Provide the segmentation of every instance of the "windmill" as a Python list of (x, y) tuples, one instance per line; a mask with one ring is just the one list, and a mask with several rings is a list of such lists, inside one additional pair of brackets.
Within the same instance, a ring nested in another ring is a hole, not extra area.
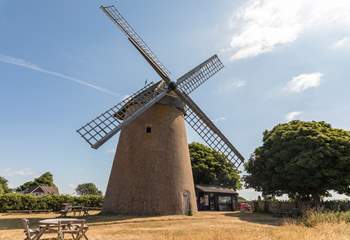
[(155, 83), (149, 83), (139, 90), (83, 126), (77, 131), (95, 150), (120, 131), (120, 135), (103, 205), (103, 212), (122, 214), (183, 214), (189, 211), (197, 211), (191, 165), (189, 154), (185, 125), (185, 121), (196, 131), (211, 148), (225, 155), (237, 169), (245, 159), (224, 135), (188, 95), (221, 69), (223, 65), (216, 54), (211, 57), (176, 80), (172, 82), (169, 72), (147, 45), (114, 6), (100, 6), (102, 10), (122, 32), (156, 72), (160, 76), (161, 80)]

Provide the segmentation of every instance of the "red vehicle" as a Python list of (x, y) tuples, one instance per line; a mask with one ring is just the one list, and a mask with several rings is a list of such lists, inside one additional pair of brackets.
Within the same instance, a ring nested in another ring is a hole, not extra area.
[(252, 210), (252, 209), (251, 205), (245, 202), (241, 202), (243, 203), (240, 203), (240, 211), (243, 212), (251, 212)]

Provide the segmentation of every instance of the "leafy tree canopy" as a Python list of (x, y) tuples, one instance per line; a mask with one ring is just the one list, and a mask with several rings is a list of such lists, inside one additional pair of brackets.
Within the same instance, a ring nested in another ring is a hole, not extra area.
[(241, 188), (240, 178), (238, 170), (234, 166), (225, 156), (206, 146), (202, 144), (198, 143), (190, 143), (189, 146), (190, 155), (192, 166), (193, 175), (195, 184), (211, 185), (215, 185), (237, 189)]
[(102, 192), (99, 190), (98, 189), (94, 183), (83, 183), (78, 185), (75, 190), (78, 195), (102, 195)]
[(252, 156), (245, 166), (249, 175), (244, 178), (247, 187), (251, 187), (258, 191), (262, 191), (266, 195), (277, 195), (288, 194), (291, 198), (300, 199), (310, 199), (319, 200), (320, 197), (329, 195), (329, 190), (333, 190), (339, 193), (350, 194), (350, 132), (344, 130), (332, 128), (330, 124), (323, 122), (316, 122), (293, 121), (283, 124), (279, 124), (269, 131), (267, 129), (263, 134), (263, 145), (257, 148)]
[(8, 186), (8, 180), (3, 177), (0, 176), (0, 194), (2, 194), (9, 193), (10, 191), (9, 187)]
[(17, 186), (16, 191), (24, 191), (30, 188), (40, 186), (55, 186), (54, 182), (53, 181), (53, 176), (50, 172), (46, 172), (39, 177), (34, 179), (34, 181), (30, 181), (26, 182), (18, 187)]

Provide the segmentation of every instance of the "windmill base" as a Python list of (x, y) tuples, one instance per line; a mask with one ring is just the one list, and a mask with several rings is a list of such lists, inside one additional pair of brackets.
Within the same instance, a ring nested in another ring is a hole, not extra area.
[(197, 212), (197, 207), (190, 159), (183, 112), (177, 103), (177, 98), (170, 96), (166, 96), (162, 101), (156, 104), (144, 113), (137, 119), (122, 129), (113, 164), (106, 193), (102, 212), (106, 213), (136, 215), (161, 215), (188, 214)]

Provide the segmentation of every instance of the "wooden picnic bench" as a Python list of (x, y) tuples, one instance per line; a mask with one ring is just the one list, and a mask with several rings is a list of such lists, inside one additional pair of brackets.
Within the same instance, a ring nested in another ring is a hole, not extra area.
[(62, 210), (60, 210), (61, 217), (66, 217), (71, 211), (73, 214), (73, 216), (78, 216), (76, 215), (83, 216), (87, 216), (89, 215), (89, 211), (96, 210), (101, 210), (101, 208), (93, 207), (87, 207), (78, 205), (74, 206), (73, 205), (69, 203), (64, 203), (63, 206)]
[(49, 233), (56, 233), (59, 240), (64, 240), (65, 233), (71, 235), (74, 240), (78, 240), (82, 238), (88, 239), (86, 235), (88, 228), (84, 219), (64, 218), (58, 218), (54, 219), (47, 219), (39, 221), (39, 228), (29, 228), (29, 220), (25, 219), (21, 219), (24, 227), (24, 231), (26, 236), (26, 240), (39, 240), (44, 234)]

